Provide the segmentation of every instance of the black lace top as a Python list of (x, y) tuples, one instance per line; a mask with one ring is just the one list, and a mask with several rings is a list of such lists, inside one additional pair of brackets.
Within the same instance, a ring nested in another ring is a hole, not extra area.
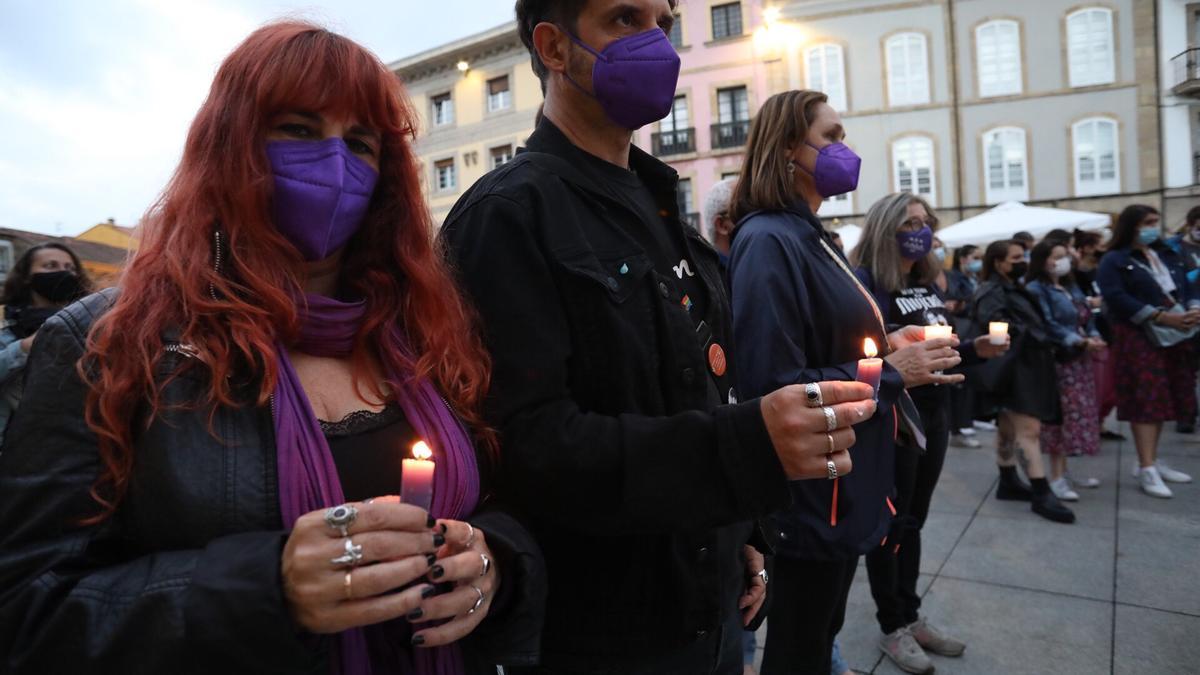
[(419, 439), (400, 408), (392, 403), (379, 412), (363, 410), (353, 412), (337, 422), (320, 421), (320, 425), (329, 445), (342, 485), (347, 501), (360, 501), (372, 497), (399, 494), (402, 460), (409, 456), (411, 446)]

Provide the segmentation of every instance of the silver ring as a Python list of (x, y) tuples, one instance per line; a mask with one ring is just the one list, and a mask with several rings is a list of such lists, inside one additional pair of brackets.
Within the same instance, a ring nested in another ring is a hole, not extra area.
[(482, 577), (486, 576), (489, 573), (491, 565), (492, 564), (490, 558), (486, 554), (480, 553), (480, 555), (482, 562), (482, 571), (479, 576)]
[(825, 419), (827, 431), (830, 432), (838, 428), (838, 422), (836, 412), (832, 407), (826, 406), (822, 406), (821, 409)]
[(357, 508), (349, 504), (343, 504), (325, 510), (324, 519), (329, 527), (339, 532), (342, 537), (348, 537), (348, 529), (354, 522), (358, 514)]
[(838, 470), (835, 463), (831, 457), (827, 457), (827, 476), (828, 480), (834, 480), (838, 478)]
[(470, 523), (466, 523), (469, 529), (469, 533), (466, 541), (463, 548), (470, 548), (473, 546), (475, 539), (475, 530)]
[(482, 590), (472, 584), (471, 588), (479, 595), (473, 607), (469, 611), (468, 609), (467, 615), (473, 614), (480, 608), (484, 601), (485, 596)]
[(755, 577), (756, 576), (760, 577), (763, 581), (765, 586), (768, 582), (768, 574), (765, 568), (756, 573)]
[(806, 402), (807, 406), (812, 408), (824, 406), (821, 390), (818, 384), (813, 382), (809, 382), (804, 385), (806, 397)]
[(338, 566), (348, 565), (355, 566), (359, 564), (363, 558), (363, 549), (361, 545), (355, 545), (349, 537), (346, 537), (344, 544), (345, 553), (335, 558), (331, 559), (331, 564)]

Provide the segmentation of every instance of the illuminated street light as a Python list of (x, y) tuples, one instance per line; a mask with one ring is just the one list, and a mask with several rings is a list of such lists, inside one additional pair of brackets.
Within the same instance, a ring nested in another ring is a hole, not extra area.
[(464, 60), (459, 60), (456, 66), (458, 70), (463, 73), (467, 72), (469, 68), (468, 62)]

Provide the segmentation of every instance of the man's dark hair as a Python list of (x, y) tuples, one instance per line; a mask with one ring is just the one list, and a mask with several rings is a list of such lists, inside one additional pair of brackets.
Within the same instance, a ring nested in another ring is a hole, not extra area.
[(1031, 233), (1027, 231), (1019, 231), (1012, 236), (1011, 240), (1021, 246), (1027, 251), (1033, 246), (1035, 239)]
[(1072, 236), (1070, 232), (1060, 228), (1056, 228), (1047, 233), (1043, 238), (1043, 241), (1051, 241), (1064, 244), (1068, 244), (1071, 240)]
[[(578, 17), (587, 4), (588, 0), (516, 0), (515, 11), (519, 37), (529, 52), (532, 70), (541, 82), (541, 87), (544, 95), (547, 87), (548, 71), (538, 55), (533, 40), (534, 29), (540, 23), (547, 22), (557, 24), (574, 33), (578, 33), (577, 26)], [(677, 0), (670, 0), (672, 10), (677, 6)]]

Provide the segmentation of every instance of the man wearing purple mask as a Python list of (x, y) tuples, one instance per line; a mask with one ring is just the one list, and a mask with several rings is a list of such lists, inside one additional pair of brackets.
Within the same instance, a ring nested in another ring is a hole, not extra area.
[(546, 556), (550, 589), (541, 668), (513, 673), (740, 674), (742, 628), (757, 625), (767, 585), (761, 551), (767, 550), (754, 520), (789, 504), (788, 480), (826, 477), (849, 471), (850, 423), (873, 414), (872, 389), (849, 381), (788, 387), (739, 404), (734, 385), (729, 307), (715, 251), (679, 218), (676, 171), (631, 145), (633, 130), (666, 116), (675, 93), (680, 61), (666, 37), (674, 20), (672, 0), (517, 0), (517, 25), (546, 96), (542, 121), (513, 161), (485, 176), (463, 196), (446, 220), (442, 235), (460, 279), (478, 309), (494, 364), (487, 416), (502, 438), (499, 491), (523, 508)]

